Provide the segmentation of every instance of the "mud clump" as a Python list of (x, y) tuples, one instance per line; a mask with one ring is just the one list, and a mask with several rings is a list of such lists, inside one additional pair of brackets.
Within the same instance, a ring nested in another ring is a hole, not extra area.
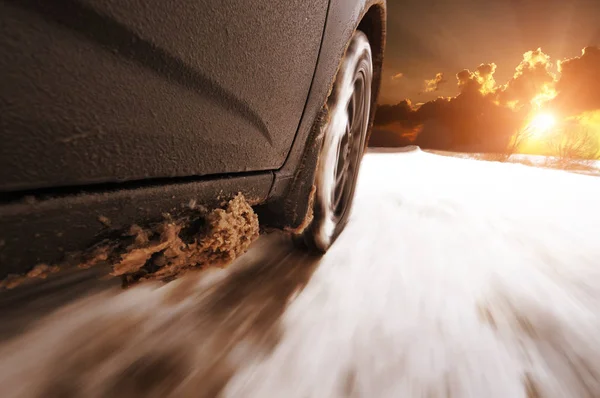
[[(158, 280), (167, 282), (190, 270), (198, 270), (208, 267), (224, 267), (246, 251), (250, 245), (259, 235), (259, 225), (257, 216), (241, 193), (220, 208), (209, 211), (202, 207), (195, 207), (188, 213), (176, 218), (165, 214), (165, 220), (146, 227), (134, 225), (115, 238), (102, 241), (79, 256), (77, 267), (85, 269), (97, 266), (110, 266), (110, 275), (122, 278), (124, 287), (145, 280)], [(0, 287), (12, 288), (31, 278), (44, 278), (50, 273), (58, 271), (61, 267), (42, 264), (35, 267), (26, 275), (11, 276), (0, 283)]]
[(527, 398), (541, 398), (541, 394), (540, 393), (537, 385), (530, 374), (526, 373), (523, 381)]
[(59, 271), (59, 267), (57, 266), (50, 266), (46, 264), (38, 264), (31, 270), (27, 273), (27, 277), (32, 278), (38, 278), (45, 279), (49, 274), (54, 273)]
[(251, 207), (240, 193), (223, 208), (218, 208), (208, 212), (200, 210), (202, 214), (177, 220), (168, 220), (149, 229), (144, 229), (133, 225), (128, 234), (133, 237), (133, 243), (126, 247), (112, 267), (112, 276), (123, 276), (125, 285), (142, 280), (155, 280), (170, 281), (188, 270), (205, 268), (209, 266), (224, 267), (246, 251), (259, 234), (258, 218)]
[(50, 274), (58, 272), (60, 269), (60, 267), (55, 265), (54, 266), (50, 266), (46, 264), (39, 264), (32, 268), (26, 275), (11, 275), (7, 276), (4, 280), (0, 281), (0, 289), (4, 288), (9, 289), (16, 287), (29, 280), (36, 279), (46, 279)]

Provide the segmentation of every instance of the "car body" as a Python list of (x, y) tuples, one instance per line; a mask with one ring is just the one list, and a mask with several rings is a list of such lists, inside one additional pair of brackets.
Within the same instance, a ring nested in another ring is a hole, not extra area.
[(258, 0), (219, 1), (205, 0), (166, 2), (155, 0), (28, 0), (0, 2), (0, 83), (0, 277), (26, 272), (39, 262), (53, 263), (66, 253), (91, 245), (107, 226), (98, 219), (110, 220), (113, 229), (157, 218), (194, 200), (208, 205), (241, 192), (256, 208), (263, 224), (277, 228), (302, 229), (309, 207), (319, 149), (318, 122), (350, 38), (358, 28), (368, 37), (373, 53), (372, 105), (377, 99), (385, 38), (385, 0), (289, 0), (281, 3)]

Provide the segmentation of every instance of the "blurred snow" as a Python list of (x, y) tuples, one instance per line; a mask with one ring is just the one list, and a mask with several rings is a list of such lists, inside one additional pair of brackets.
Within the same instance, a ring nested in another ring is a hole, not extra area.
[(277, 397), (503, 397), (600, 397), (600, 182), (598, 178), (520, 165), (442, 157), (417, 150), (374, 149), (364, 159), (354, 211), (346, 231), (323, 259), (310, 282), (284, 314), (282, 338), (270, 357), (246, 365), (244, 372), (238, 372), (228, 387), (228, 396)]
[(38, 397), (66, 391), (73, 396), (101, 396), (292, 397), (376, 397), (531, 398), (600, 397), (600, 178), (510, 163), (488, 162), (436, 155), (413, 148), (372, 150), (365, 156), (350, 223), (331, 249), (321, 260), (293, 249), (287, 236), (277, 233), (263, 237), (229, 269), (214, 271), (197, 280), (186, 278), (162, 287), (141, 286), (121, 294), (107, 293), (68, 307), (0, 349), (0, 397)]

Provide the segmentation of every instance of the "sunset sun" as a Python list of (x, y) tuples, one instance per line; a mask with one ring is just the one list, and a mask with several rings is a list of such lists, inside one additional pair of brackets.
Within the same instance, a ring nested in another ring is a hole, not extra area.
[(538, 134), (546, 132), (552, 128), (556, 125), (556, 118), (552, 114), (546, 113), (540, 113), (533, 118), (529, 124), (528, 128), (532, 130), (533, 132)]

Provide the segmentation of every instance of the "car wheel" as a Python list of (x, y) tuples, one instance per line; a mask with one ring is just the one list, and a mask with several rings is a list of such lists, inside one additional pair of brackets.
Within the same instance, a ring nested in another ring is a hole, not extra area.
[(342, 60), (330, 95), (327, 101), (328, 120), (323, 127), (323, 143), (318, 160), (315, 177), (315, 195), (313, 205), (313, 218), (298, 240), (311, 249), (323, 252), (327, 250), (343, 230), (350, 214), (361, 160), (365, 149), (371, 106), (371, 88), (373, 73), (371, 47), (365, 34), (356, 30)]

